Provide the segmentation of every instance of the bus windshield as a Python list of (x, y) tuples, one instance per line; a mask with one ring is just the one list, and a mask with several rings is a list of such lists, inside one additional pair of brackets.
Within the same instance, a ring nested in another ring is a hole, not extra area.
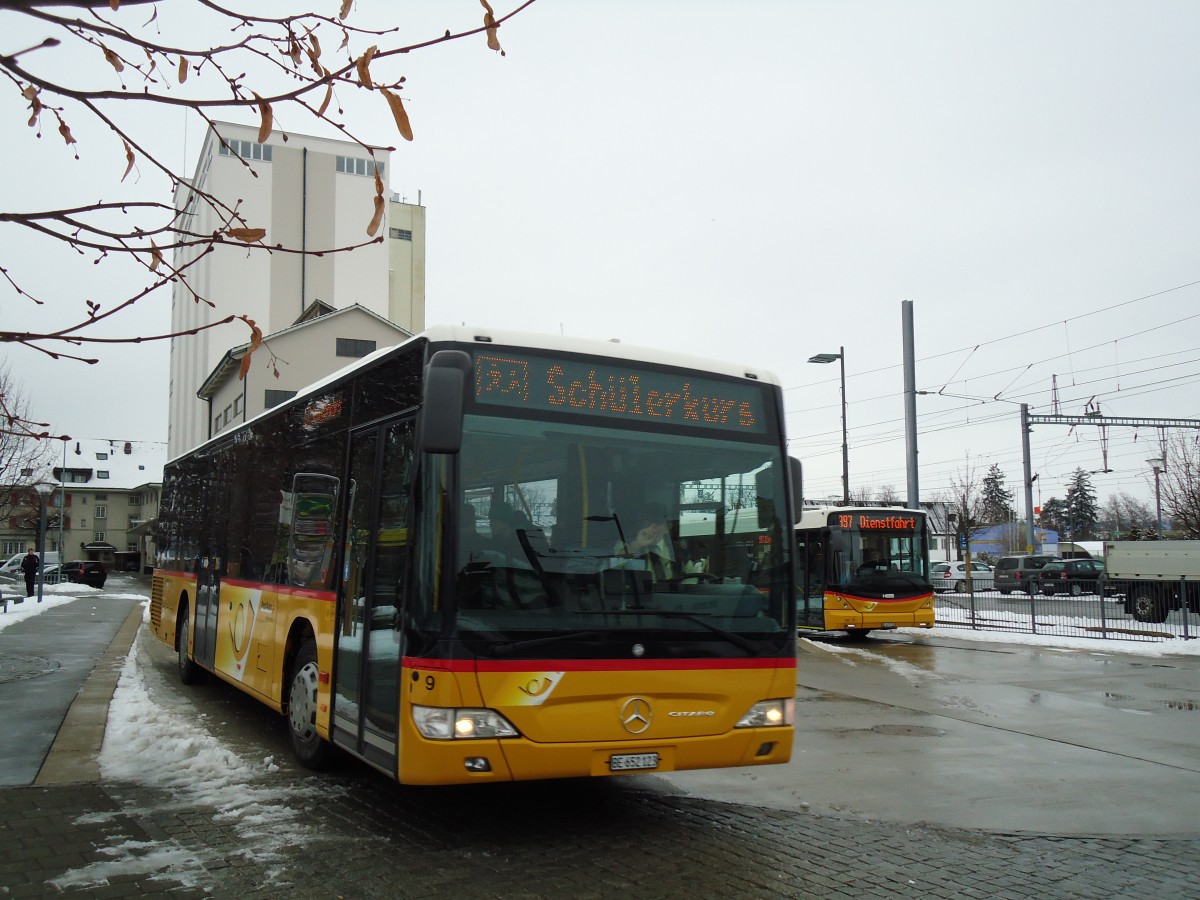
[(851, 587), (860, 593), (889, 590), (905, 585), (923, 589), (927, 580), (925, 517), (896, 508), (831, 514), (831, 523), (842, 530), (841, 550), (836, 554), (834, 575), (836, 584)]
[(454, 572), (455, 628), (470, 651), (480, 656), (613, 656), (617, 640), (625, 657), (634, 641), (649, 656), (690, 655), (744, 656), (775, 652), (792, 626), (790, 554), (781, 449), (775, 444), (692, 433), (608, 427), (567, 419), (551, 421), (468, 414), (457, 460), (459, 489), (447, 513), (444, 547)]

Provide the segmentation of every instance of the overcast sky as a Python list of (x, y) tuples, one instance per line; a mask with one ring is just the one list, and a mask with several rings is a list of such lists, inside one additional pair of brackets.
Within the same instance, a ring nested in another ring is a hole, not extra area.
[[(902, 302), (913, 303), (918, 397), (921, 496), (931, 500), (971, 465), (979, 478), (996, 462), (1021, 500), (1020, 402), (1050, 414), (1056, 378), (1059, 412), (1200, 419), (1200, 165), (1200, 54), (1200, 5), (1193, 2), (742, 2), (614, 0), (601, 4), (540, 0), (500, 29), (506, 57), (487, 50), (481, 38), (415, 51), (375, 73), (408, 76), (404, 93), (416, 140), (401, 142), (379, 97), (343, 96), (347, 123), (366, 141), (394, 146), (389, 188), (428, 207), (427, 319), (605, 338), (765, 365), (784, 383), (791, 452), (805, 462), (807, 497), (840, 495), (841, 445), (838, 365), (808, 365), (812, 354), (845, 348), (851, 488), (890, 486), (905, 495)], [(83, 437), (166, 440), (167, 348), (142, 346), (106, 349), (102, 364), (44, 363), (28, 350), (10, 347), (3, 355), (53, 430)], [(124, 154), (96, 136), (75, 161), (48, 125), (40, 142), (23, 124), (28, 115), (10, 87), (0, 97), (8, 129), (2, 152), (8, 209), (117, 196)], [(1115, 471), (1092, 476), (1101, 501), (1118, 491), (1154, 498), (1146, 458), (1157, 455), (1153, 430), (1111, 429), (1105, 448), (1097, 429), (1039, 426), (1031, 436), (1036, 503), (1062, 494), (1074, 469)], [(483, 11), (475, 0), (358, 1), (354, 21), (395, 24), (406, 44), (479, 25)], [(148, 135), (165, 160), (191, 175), (203, 126), (179, 113), (157, 116)], [(5, 229), (0, 265), (34, 267), (42, 284), (66, 283), (61, 249), (29, 247)], [(111, 300), (141, 284), (120, 266), (88, 264), (77, 282)], [(0, 284), (3, 329), (24, 327), (44, 315)], [(43, 33), (3, 12), (8, 53)], [(138, 305), (146, 331), (166, 328), (169, 299)], [(135, 189), (168, 200), (165, 181), (144, 169)], [(317, 134), (314, 125), (291, 114), (277, 126)], [(98, 83), (110, 78), (102, 64), (89, 70)]]

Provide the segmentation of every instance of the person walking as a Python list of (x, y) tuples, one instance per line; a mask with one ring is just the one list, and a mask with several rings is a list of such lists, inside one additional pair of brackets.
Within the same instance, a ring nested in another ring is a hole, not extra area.
[[(21, 568), (24, 575), (27, 597), (32, 597), (34, 593), (36, 577), (40, 568), (40, 559), (33, 548), (29, 548), (26, 556), (21, 560)], [(23, 602), (21, 598), (17, 598), (16, 602)]]

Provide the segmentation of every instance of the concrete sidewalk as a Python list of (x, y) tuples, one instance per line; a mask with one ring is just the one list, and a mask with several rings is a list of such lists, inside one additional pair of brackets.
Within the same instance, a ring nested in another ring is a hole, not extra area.
[(41, 608), (36, 615), (9, 624), (0, 633), (0, 699), (6, 714), (6, 726), (0, 733), (0, 785), (56, 784), (98, 780), (95, 757), (101, 747), (108, 708), (121, 668), (143, 616), (143, 599), (134, 593), (98, 592), (88, 589), (70, 603)]

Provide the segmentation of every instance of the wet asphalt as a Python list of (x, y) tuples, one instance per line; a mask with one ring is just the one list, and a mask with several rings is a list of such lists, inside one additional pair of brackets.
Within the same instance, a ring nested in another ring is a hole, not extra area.
[[(172, 654), (140, 629), (140, 602), (128, 594), (149, 595), (148, 579), (117, 577), (104, 590), (0, 631), (0, 701), (7, 727), (0, 731), (0, 892), (8, 896), (79, 896), (298, 897), (667, 897), (784, 896), (1200, 897), (1200, 664), (1194, 656), (1147, 658), (1098, 641), (1094, 649), (1066, 651), (892, 633), (859, 641), (801, 641), (798, 649), (797, 728), (793, 761), (784, 766), (463, 789), (411, 789), (344, 758), (318, 777), (289, 761), (285, 734), (273, 713), (218, 682), (194, 691), (177, 684)], [(159, 784), (104, 780), (96, 763), (106, 706), (130, 644), (140, 648), (152, 697), (167, 710), (198, 720), (243, 758), (278, 760), (277, 772), (252, 777), (248, 790), (268, 784), (286, 798), (277, 825)]]

